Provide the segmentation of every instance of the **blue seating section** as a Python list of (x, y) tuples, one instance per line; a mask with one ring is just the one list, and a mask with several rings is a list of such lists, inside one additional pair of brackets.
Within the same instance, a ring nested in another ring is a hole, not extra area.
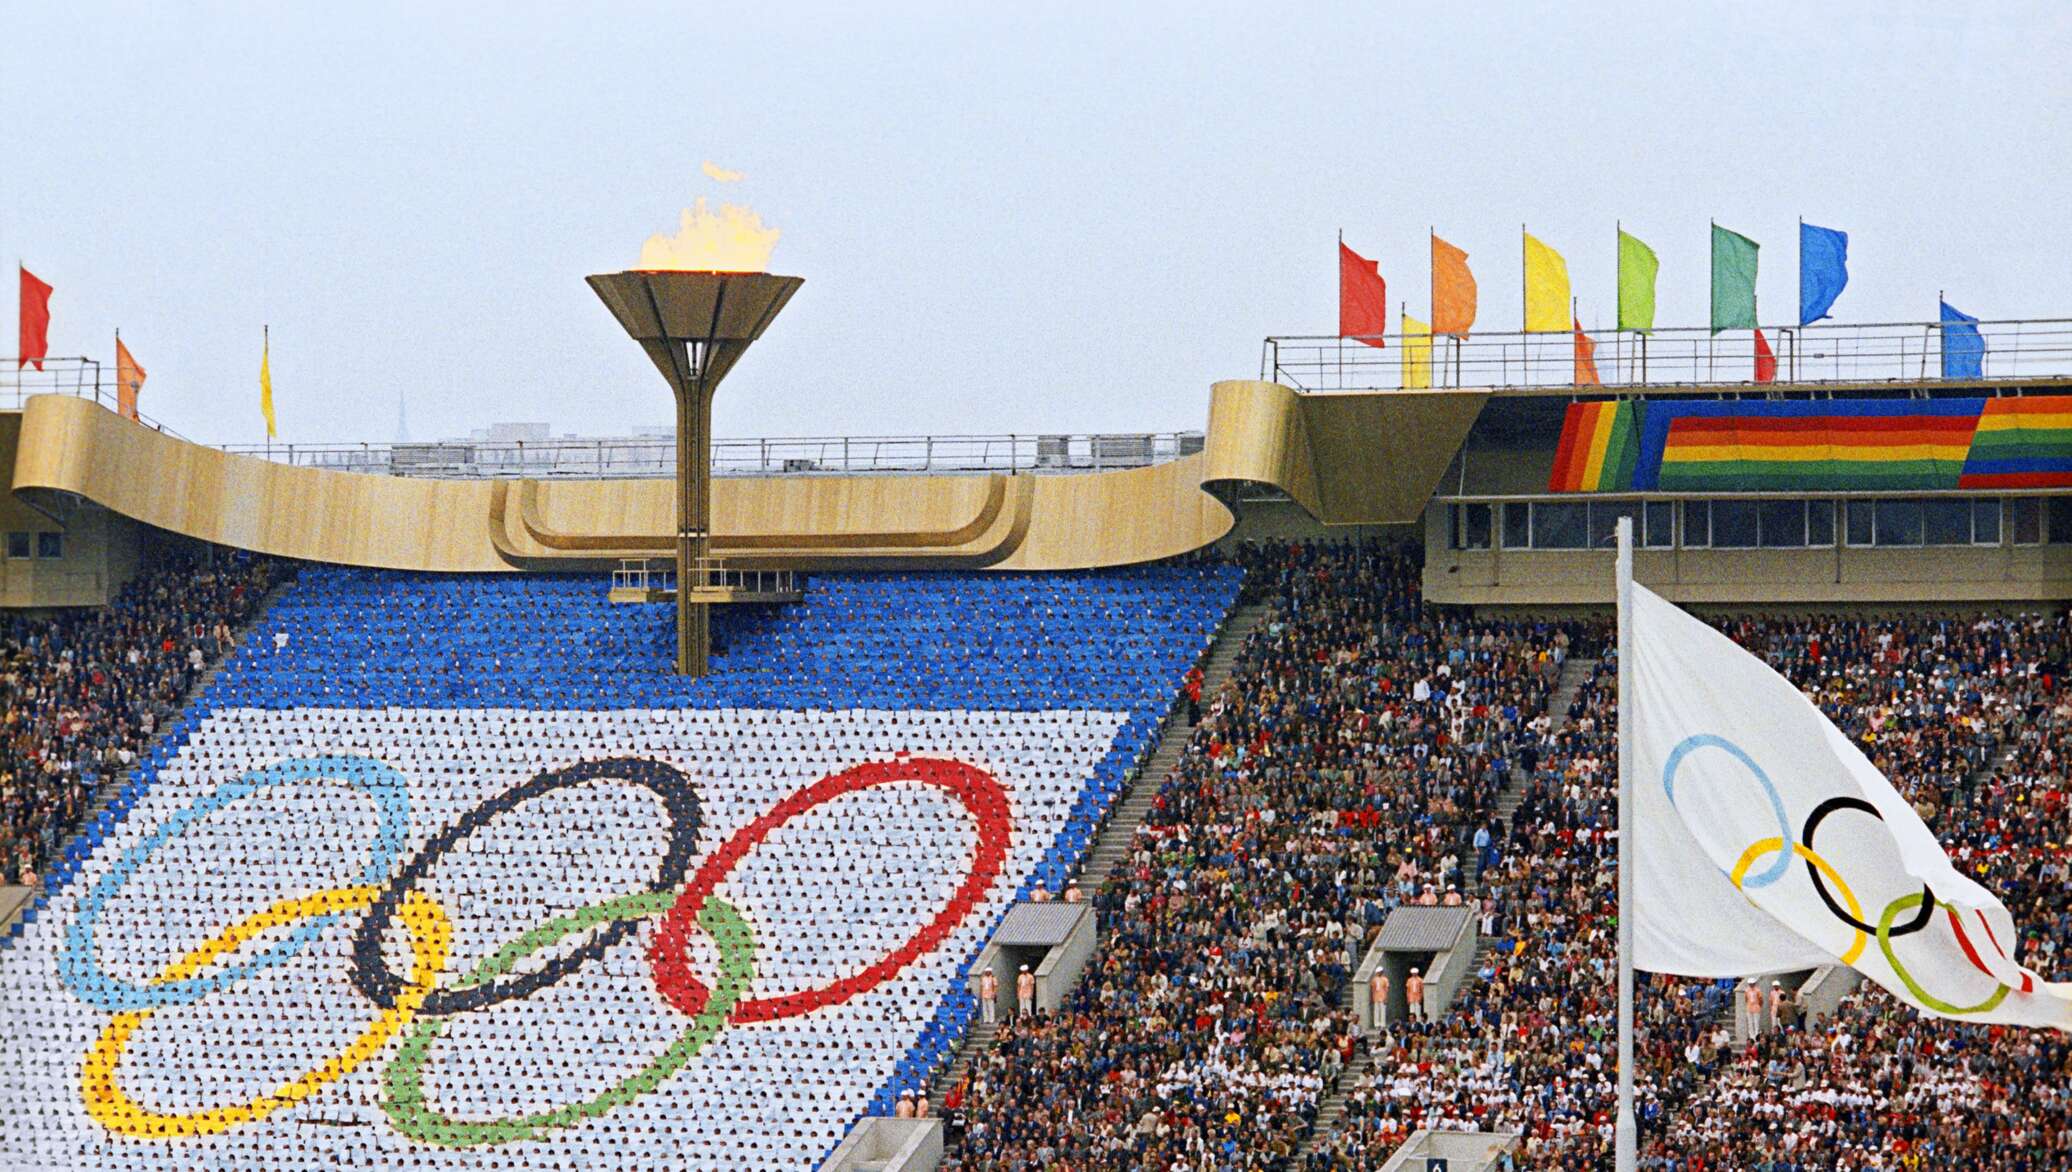
[[(713, 675), (692, 681), (671, 671), (674, 614), (670, 606), (611, 604), (600, 576), (443, 576), (311, 566), (262, 618), (206, 692), (152, 748), (121, 794), (50, 869), (37, 903), (0, 943), (1, 965), (41, 964), (41, 935), (29, 929), (53, 899), (78, 897), (82, 869), (89, 880), (108, 865), (101, 848), (211, 718), (235, 710), (532, 710), (563, 713), (639, 710), (873, 711), (896, 721), (973, 712), (1119, 714), (1120, 726), (1017, 889), (1061, 889), (1131, 769), (1145, 756), (1183, 677), (1237, 597), (1236, 569), (1204, 563), (1068, 574), (888, 573), (814, 575), (797, 605), (715, 607)], [(964, 948), (931, 1019), (871, 1100), (868, 1113), (889, 1114), (899, 1091), (920, 1086), (941, 1066), (976, 1011), (962, 979), (991, 925)], [(993, 923), (1006, 905), (988, 906)]]

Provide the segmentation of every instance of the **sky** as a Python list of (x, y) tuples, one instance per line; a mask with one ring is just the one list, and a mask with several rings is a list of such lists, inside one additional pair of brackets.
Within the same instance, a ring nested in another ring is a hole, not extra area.
[[(116, 328), (150, 374), (142, 409), (187, 436), (221, 444), (263, 440), (256, 379), (265, 325), (283, 441), (392, 441), (403, 401), (413, 439), (459, 436), (494, 421), (547, 421), (557, 434), (617, 434), (672, 418), (665, 384), (581, 279), (625, 267), (698, 196), (748, 203), (781, 234), (771, 267), (807, 283), (719, 392), (714, 429), (722, 437), (1198, 430), (1215, 380), (1258, 376), (1263, 337), (1336, 330), (1336, 235), (1379, 262), (1393, 301), (1428, 304), (1427, 230), (1467, 248), (1482, 288), (1482, 328), (1517, 329), (1520, 223), (1567, 256), (1586, 327), (1613, 315), (1615, 221), (1661, 255), (1658, 325), (1704, 324), (1709, 219), (1763, 244), (1763, 319), (1795, 316), (1797, 218), (1849, 231), (1851, 282), (1834, 311), (1842, 323), (1930, 320), (1937, 294), (1984, 318), (2072, 316), (2072, 13), (2065, 3), (1227, 4), (1118, 4), (6, 5), (0, 15), (0, 252), (55, 285), (50, 352), (111, 359)], [(723, 188), (700, 173), (707, 159), (748, 176)], [(14, 316), (16, 282), (0, 281), (0, 315)]]

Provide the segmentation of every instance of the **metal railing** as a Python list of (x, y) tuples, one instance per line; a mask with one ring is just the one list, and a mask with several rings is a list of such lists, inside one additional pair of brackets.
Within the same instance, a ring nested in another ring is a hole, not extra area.
[[(0, 357), (0, 409), (21, 409), (30, 397), (45, 394), (63, 394), (90, 399), (112, 411), (120, 410), (113, 366), (88, 357), (49, 357), (42, 360), (40, 366), (22, 364), (15, 357)], [(185, 437), (157, 420), (139, 411), (139, 423), (180, 439)]]
[(692, 571), (690, 587), (693, 591), (726, 590), (753, 595), (791, 594), (798, 592), (798, 577), (796, 571), (786, 568), (738, 568), (719, 558), (700, 558)]
[[(1774, 382), (1794, 384), (1934, 384), (1942, 382), (1942, 323), (1916, 322), (1764, 327), (1777, 364)], [(1714, 334), (1706, 328), (1673, 328), (1646, 333), (1585, 330), (1595, 344), (1594, 363), (1601, 384), (1608, 387), (1756, 386), (1754, 334), (1742, 328)], [(1475, 332), (1466, 338), (1439, 335), (1429, 339), (1429, 386), (1492, 389), (1575, 386), (1575, 345), (1572, 333)], [(1306, 391), (1395, 389), (1406, 386), (1405, 335), (1389, 334), (1380, 349), (1359, 340), (1325, 336), (1271, 336), (1263, 344), (1261, 377)], [(2029, 319), (1977, 322), (1985, 347), (1979, 379), (2038, 379), (2072, 375), (2072, 319)]]
[(677, 584), (674, 558), (628, 558), (621, 560), (612, 574), (611, 587), (612, 591), (674, 591)]
[[(713, 442), (713, 473), (719, 476), (806, 476), (818, 474), (1033, 473), (1120, 470), (1164, 463), (1202, 450), (1203, 432), (803, 437), (720, 439)], [(638, 436), (528, 440), (450, 440), (398, 443), (291, 443), (210, 445), (224, 451), (301, 467), (410, 477), (456, 479), (668, 477), (674, 474), (676, 450), (674, 438)], [(20, 408), (31, 395), (59, 393), (89, 398), (113, 411), (118, 407), (112, 366), (87, 358), (50, 358), (40, 371), (0, 357), (0, 409)], [(181, 439), (185, 436), (144, 415), (144, 424)]]
[[(694, 592), (725, 590), (754, 595), (796, 594), (799, 589), (797, 571), (783, 568), (744, 568), (732, 566), (722, 558), (701, 558), (695, 563), (689, 586)], [(674, 558), (622, 558), (612, 575), (611, 588), (617, 590), (676, 592), (679, 578)]]
[[(1116, 470), (1163, 463), (1202, 450), (1202, 432), (1109, 434), (801, 437), (714, 440), (713, 473), (717, 476), (786, 476), (949, 473), (1038, 473)], [(462, 440), (415, 443), (224, 445), (223, 450), (303, 467), (415, 477), (455, 479), (580, 479), (673, 476), (677, 451), (673, 439), (636, 437), (493, 441)]]

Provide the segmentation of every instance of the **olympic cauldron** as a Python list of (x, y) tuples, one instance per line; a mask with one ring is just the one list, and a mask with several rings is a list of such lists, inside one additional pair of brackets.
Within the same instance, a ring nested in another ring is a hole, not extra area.
[(711, 402), (716, 387), (804, 282), (802, 278), (765, 273), (640, 269), (588, 276), (588, 282), (632, 338), (640, 344), (671, 386), (676, 403), (677, 499), (677, 671), (699, 677), (709, 672), (710, 620), (708, 604), (691, 599), (696, 577), (707, 563), (710, 545)]

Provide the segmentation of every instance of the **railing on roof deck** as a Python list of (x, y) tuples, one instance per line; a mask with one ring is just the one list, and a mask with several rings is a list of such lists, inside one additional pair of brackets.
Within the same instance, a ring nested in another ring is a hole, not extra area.
[[(46, 357), (37, 365), (24, 364), (14, 357), (0, 357), (0, 409), (21, 409), (29, 397), (44, 394), (63, 394), (90, 399), (112, 411), (120, 410), (113, 366), (88, 357)], [(147, 427), (181, 439), (181, 434), (148, 415), (139, 412), (138, 421)]]
[[(714, 440), (713, 471), (716, 476), (783, 476), (952, 473), (1057, 473), (1130, 469), (1165, 463), (1203, 450), (1200, 431), (1175, 432), (795, 437)], [(290, 443), (213, 445), (224, 451), (301, 467), (425, 478), (468, 479), (540, 478), (577, 479), (673, 476), (676, 456), (674, 438), (639, 436), (526, 440), (450, 440), (396, 443)], [(117, 410), (113, 367), (89, 358), (47, 358), (42, 371), (0, 357), (0, 409), (20, 408), (30, 396), (55, 393), (87, 398)], [(180, 434), (144, 415), (140, 422), (171, 435)]]
[[(1896, 389), (1943, 384), (1942, 322), (1765, 326), (1762, 331), (1775, 356), (1777, 384), (1890, 384)], [(1587, 328), (1601, 385), (1615, 389), (1698, 387), (1756, 388), (1754, 332), (1746, 329), (1664, 328), (1647, 333)], [(1434, 388), (1563, 388), (1577, 385), (1573, 333), (1475, 332), (1465, 338), (1441, 335), (1430, 338), (1429, 385)], [(1381, 349), (1360, 340), (1325, 336), (1269, 336), (1262, 347), (1261, 378), (1306, 391), (1379, 390), (1405, 388), (1406, 335), (1388, 334)], [(1984, 349), (1979, 376), (1950, 381), (2072, 378), (2072, 319), (2028, 319), (1977, 322)]]
[[(1056, 473), (1136, 468), (1167, 462), (1201, 450), (1202, 432), (1108, 434), (800, 437), (714, 440), (712, 449), (714, 476), (798, 476), (867, 474)], [(674, 439), (635, 437), (510, 441), (464, 440), (393, 444), (322, 444), (226, 445), (223, 450), (305, 467), (419, 477), (461, 479), (508, 478), (569, 479), (673, 476), (676, 456)]]

